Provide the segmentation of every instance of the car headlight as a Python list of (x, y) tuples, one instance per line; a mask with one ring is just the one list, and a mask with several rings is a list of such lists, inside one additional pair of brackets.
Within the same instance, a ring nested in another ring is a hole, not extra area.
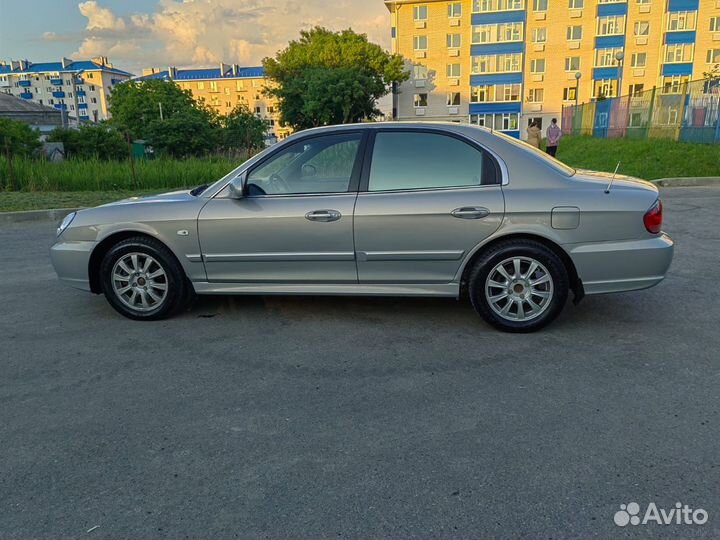
[(57, 229), (57, 236), (60, 236), (67, 228), (71, 223), (75, 217), (77, 213), (76, 212), (72, 212), (65, 217), (60, 224)]

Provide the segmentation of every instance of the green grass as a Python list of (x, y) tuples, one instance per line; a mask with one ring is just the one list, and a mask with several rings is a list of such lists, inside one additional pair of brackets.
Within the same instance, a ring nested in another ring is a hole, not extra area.
[(96, 206), (134, 196), (153, 194), (158, 190), (139, 190), (133, 191), (119, 190), (117, 191), (84, 191), (62, 192), (6, 192), (0, 191), (0, 212), (39, 210), (44, 209), (89, 207)]
[(720, 145), (683, 143), (662, 139), (640, 140), (616, 139), (600, 139), (589, 137), (566, 137), (561, 138), (557, 158), (573, 167), (610, 172), (614, 171), (618, 161), (622, 162), (619, 173), (650, 180), (673, 177), (720, 176)]
[[(129, 161), (71, 160), (56, 163), (40, 160), (17, 158), (13, 160), (13, 169), (21, 191), (101, 191), (124, 190), (163, 190), (187, 187), (214, 182), (242, 163), (243, 159), (231, 159), (219, 157), (195, 158), (181, 160), (162, 159), (135, 162), (137, 183), (133, 178)], [(0, 178), (5, 179), (11, 178), (6, 158), (0, 158)]]

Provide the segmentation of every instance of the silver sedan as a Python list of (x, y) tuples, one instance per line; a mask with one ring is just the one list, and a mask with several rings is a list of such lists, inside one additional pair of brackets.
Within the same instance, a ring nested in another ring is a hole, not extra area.
[(526, 144), (487, 129), (458, 124), (385, 123), (328, 127), (301, 132), (256, 156), (210, 186), (149, 197), (135, 198), (71, 214), (59, 225), (57, 242), (50, 252), (60, 280), (105, 297), (122, 315), (139, 320), (161, 319), (186, 308), (195, 294), (347, 295), (468, 297), (479, 314), (490, 324), (504, 331), (527, 332), (542, 328), (558, 316), (572, 291), (576, 303), (585, 295), (633, 291), (661, 283), (673, 258), (673, 241), (662, 232), (662, 206), (655, 185), (636, 179), (573, 169)]

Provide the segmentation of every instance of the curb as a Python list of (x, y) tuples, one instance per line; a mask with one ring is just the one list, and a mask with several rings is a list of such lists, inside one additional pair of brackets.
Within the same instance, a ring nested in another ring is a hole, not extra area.
[(720, 177), (687, 177), (683, 178), (666, 178), (651, 181), (655, 184), (662, 187), (720, 187)]
[(66, 208), (64, 209), (58, 209), (40, 210), (13, 212), (0, 212), (0, 224), (36, 221), (59, 221), (72, 212), (79, 210), (81, 208)]

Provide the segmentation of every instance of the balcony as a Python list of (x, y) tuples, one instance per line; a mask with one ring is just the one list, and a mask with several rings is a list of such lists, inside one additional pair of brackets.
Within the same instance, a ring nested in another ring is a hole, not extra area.
[(61, 86), (65, 83), (64, 82), (62, 78), (55, 78), (50, 80), (50, 83), (55, 86)]
[(19, 97), (23, 99), (29, 100), (33, 99), (33, 94), (30, 92), (24, 92), (19, 94)]
[(55, 91), (51, 93), (54, 98), (64, 98), (65, 96), (65, 92), (63, 91)]
[(55, 109), (62, 110), (67, 110), (67, 105), (65, 104), (55, 104), (54, 107)]
[(86, 92), (82, 90), (76, 92), (78, 97), (82, 97), (86, 96)]
[(29, 80), (21, 80), (17, 82), (20, 87), (24, 87), (26, 88), (31, 86), (32, 82)]

